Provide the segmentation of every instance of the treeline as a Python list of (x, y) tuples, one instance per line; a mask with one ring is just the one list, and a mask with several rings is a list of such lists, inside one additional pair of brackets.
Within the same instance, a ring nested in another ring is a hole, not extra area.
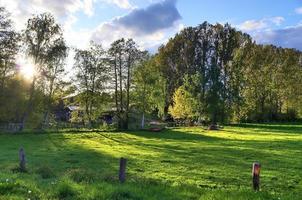
[[(101, 44), (91, 43), (87, 49), (73, 49), (66, 45), (62, 28), (55, 20), (51, 14), (46, 13), (35, 16), (28, 20), (25, 29), (19, 33), (15, 31), (8, 14), (4, 8), (0, 8), (0, 68), (1, 72), (0, 83), (0, 123), (6, 123), (13, 122), (22, 124), (21, 130), (25, 127), (38, 128), (47, 128), (52, 124), (57, 122), (54, 111), (60, 106), (63, 97), (72, 94), (76, 94), (76, 104), (81, 112), (74, 112), (71, 121), (84, 124), (88, 127), (92, 127), (100, 123), (100, 117), (106, 110), (114, 114), (114, 121), (119, 129), (127, 129), (131, 123), (138, 123), (145, 127), (145, 118), (159, 118), (165, 120), (179, 120), (187, 122), (253, 122), (276, 121), (293, 121), (300, 117), (302, 113), (301, 93), (302, 81), (301, 52), (293, 49), (278, 48), (271, 45), (256, 45), (250, 36), (236, 30), (229, 25), (212, 25), (206, 22), (196, 27), (189, 27), (180, 32), (165, 45), (161, 46), (155, 55), (150, 55), (147, 51), (142, 51), (132, 39), (121, 39), (114, 41), (108, 49), (104, 49)], [(36, 70), (30, 79), (24, 78), (20, 72), (21, 66), (16, 65), (16, 58), (18, 54), (25, 54), (27, 60), (31, 60)], [(66, 59), (71, 49), (75, 52), (73, 71), (75, 75), (71, 81), (66, 81)]]
[[(58, 121), (54, 111), (61, 106), (63, 98), (71, 94), (75, 94), (76, 98), (72, 105), (79, 109), (72, 113), (71, 121), (81, 123), (87, 127), (91, 127), (100, 122), (100, 117), (104, 111), (112, 110), (118, 129), (128, 129), (130, 109), (139, 111), (139, 107), (136, 106), (133, 89), (134, 85), (132, 76), (138, 65), (149, 58), (148, 52), (140, 50), (135, 42), (131, 39), (120, 39), (112, 43), (109, 49), (105, 50), (102, 45), (92, 42), (87, 49), (76, 49), (68, 47), (63, 36), (63, 31), (61, 26), (57, 23), (51, 14), (45, 13), (34, 16), (27, 21), (26, 28), (19, 33), (14, 30), (9, 15), (4, 8), (0, 8), (0, 23), (1, 27), (0, 37), (1, 47), (0, 54), (1, 58), (0, 62), (1, 78), (0, 82), (1, 86), (0, 97), (1, 102), (0, 109), (0, 122), (5, 124), (10, 123), (21, 123), (21, 131), (24, 127), (33, 128), (49, 128), (49, 125), (54, 124)], [(16, 58), (19, 54), (24, 54), (26, 60), (31, 62), (31, 67), (35, 67), (35, 73), (26, 75), (21, 73), (23, 66), (16, 65)], [(66, 70), (66, 60), (68, 53), (71, 49), (75, 51), (73, 70), (75, 74), (69, 82), (64, 78), (68, 72)]]
[(228, 24), (223, 25), (219, 24), (213, 25), (206, 22), (196, 27), (189, 27), (180, 32), (165, 45), (160, 48), (158, 54), (153, 57), (166, 84), (165, 112), (171, 114), (174, 119), (210, 121), (214, 123), (219, 122), (255, 122), (278, 121), (292, 121), (301, 116), (302, 108), (302, 54), (299, 50), (281, 48), (271, 45), (261, 45), (255, 44), (250, 36), (235, 29)]

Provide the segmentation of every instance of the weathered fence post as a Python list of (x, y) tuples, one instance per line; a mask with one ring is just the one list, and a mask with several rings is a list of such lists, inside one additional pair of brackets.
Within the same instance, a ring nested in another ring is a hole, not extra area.
[(120, 160), (119, 176), (119, 181), (122, 183), (124, 183), (126, 178), (126, 169), (127, 159), (122, 157)]
[(25, 172), (26, 170), (26, 163), (25, 152), (23, 148), (21, 147), (19, 151), (19, 159), (20, 163), (19, 164), (20, 170), (21, 172)]
[(260, 171), (261, 167), (260, 163), (254, 162), (256, 163), (253, 163), (252, 175), (253, 179), (253, 188), (255, 191), (259, 191), (260, 185)]

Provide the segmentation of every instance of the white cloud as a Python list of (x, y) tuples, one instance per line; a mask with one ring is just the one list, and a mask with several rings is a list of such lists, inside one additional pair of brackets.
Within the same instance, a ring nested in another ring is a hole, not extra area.
[(82, 10), (85, 14), (89, 15), (93, 12), (91, 4), (93, 0), (35, 0), (26, 0), (20, 1), (4, 0), (0, 0), (0, 6), (3, 6), (12, 14), (12, 18), (18, 31), (25, 27), (26, 21), (29, 18), (33, 15), (36, 15), (45, 12), (49, 12), (53, 14), (57, 19), (62, 20), (67, 19), (77, 11)]
[(114, 41), (121, 38), (132, 38), (143, 48), (149, 50), (155, 50), (159, 45), (163, 43), (171, 36), (184, 27), (180, 22), (181, 17), (176, 7), (176, 0), (166, 0), (156, 3), (152, 4), (144, 9), (135, 9), (126, 15), (125, 16), (117, 17), (108, 22), (100, 24), (97, 28), (93, 33), (91, 39), (98, 43), (102, 43), (103, 47), (108, 47)]
[(94, 14), (94, 10), (93, 5), (96, 1), (97, 0), (83, 0), (83, 4), (82, 4), (84, 12), (86, 15), (91, 16)]
[(249, 20), (244, 22), (238, 26), (240, 30), (246, 31), (257, 30), (262, 29), (267, 27), (267, 24), (262, 20)]
[(272, 44), (283, 47), (290, 48), (295, 48), (301, 50), (302, 50), (302, 38), (301, 40), (302, 25), (298, 23), (298, 25), (281, 29), (273, 30), (269, 30), (261, 32), (255, 33), (253, 36), (255, 40), (259, 43), (266, 44)]
[(302, 21), (295, 26), (285, 27), (278, 27), (286, 20), (282, 17), (273, 17), (271, 18), (264, 18), (260, 20), (250, 20), (243, 23), (237, 26), (237, 28), (250, 34), (257, 43), (264, 44), (272, 44), (278, 46), (289, 48), (295, 48), (302, 51), (302, 41), (301, 37), (302, 27)]
[(252, 31), (257, 31), (267, 29), (271, 27), (272, 26), (279, 26), (283, 23), (285, 19), (283, 17), (277, 16), (278, 17), (265, 18), (258, 20), (248, 20), (237, 26), (240, 30), (249, 32)]
[(300, 8), (296, 8), (295, 11), (297, 14), (302, 14), (302, 7), (298, 7)]
[(90, 17), (94, 15), (94, 5), (98, 2), (102, 2), (108, 4), (112, 4), (121, 8), (126, 9), (134, 9), (134, 6), (130, 4), (129, 0), (0, 0), (0, 6), (4, 7), (11, 13), (13, 21), (17, 30), (22, 30), (25, 26), (26, 20), (32, 16), (32, 15), (36, 15), (45, 12), (49, 12), (53, 14), (57, 19), (66, 24), (65, 20), (70, 22), (72, 17), (75, 22), (75, 13), (79, 11), (83, 12), (86, 15)]
[(286, 20), (282, 17), (278, 16), (276, 17), (271, 18), (267, 19), (269, 20), (275, 24), (275, 25), (279, 26)]
[(128, 0), (106, 0), (110, 3), (112, 3), (121, 8), (126, 9), (131, 9), (135, 7), (133, 6), (132, 6)]
[(183, 29), (184, 25), (179, 23), (177, 23), (173, 26), (168, 28), (159, 30), (155, 32), (148, 34), (138, 35), (134, 30), (126, 28), (122, 26), (109, 22), (100, 25), (93, 33), (91, 39), (98, 43), (100, 43), (106, 48), (108, 48), (112, 42), (118, 39), (123, 38), (133, 38), (142, 49), (154, 51), (162, 44), (167, 42), (168, 38), (172, 36), (178, 31), (182, 29)]

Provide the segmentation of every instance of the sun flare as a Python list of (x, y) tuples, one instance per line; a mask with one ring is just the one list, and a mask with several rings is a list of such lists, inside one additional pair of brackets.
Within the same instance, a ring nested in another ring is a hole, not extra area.
[(20, 66), (20, 73), (27, 79), (32, 79), (34, 76), (36, 72), (35, 66), (32, 62), (28, 61), (23, 62)]

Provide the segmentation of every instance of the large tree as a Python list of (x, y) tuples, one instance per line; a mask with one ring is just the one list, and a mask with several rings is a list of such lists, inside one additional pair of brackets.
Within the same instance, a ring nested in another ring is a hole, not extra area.
[(42, 13), (44, 14), (37, 15), (33, 17), (28, 20), (26, 28), (23, 32), (23, 37), (25, 49), (25, 52), (32, 61), (35, 66), (37, 73), (33, 76), (31, 86), (29, 93), (29, 97), (27, 109), (24, 113), (22, 121), (23, 127), (26, 121), (34, 106), (33, 101), (36, 85), (36, 81), (39, 79), (48, 81), (49, 88), (48, 91), (48, 99), (46, 105), (45, 113), (44, 122), (48, 123), (48, 119), (50, 104), (50, 98), (52, 97), (53, 87), (54, 86), (56, 77), (58, 77), (58, 74), (62, 72), (62, 65), (65, 58), (67, 49), (63, 38), (63, 34), (60, 25), (56, 23), (55, 19), (51, 14), (47, 13)]
[(112, 69), (115, 103), (118, 121), (118, 127), (121, 129), (128, 129), (129, 116), (130, 108), (130, 100), (131, 98), (130, 93), (132, 82), (132, 74), (133, 68), (141, 59), (145, 53), (139, 50), (135, 42), (131, 39), (127, 39), (122, 38), (112, 43), (110, 48), (109, 53)]

